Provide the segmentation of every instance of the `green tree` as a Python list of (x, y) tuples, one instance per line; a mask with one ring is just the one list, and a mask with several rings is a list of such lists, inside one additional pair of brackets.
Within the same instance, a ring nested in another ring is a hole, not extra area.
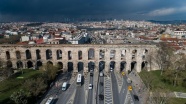
[(40, 66), (40, 70), (43, 72), (43, 76), (48, 80), (54, 80), (56, 76), (57, 70), (58, 72), (58, 67), (51, 65), (53, 64), (48, 63), (46, 64), (41, 67)]
[(17, 104), (27, 104), (27, 100), (28, 98), (26, 92), (25, 94), (25, 90), (24, 92), (21, 88), (20, 90), (16, 92), (12, 92), (14, 93), (10, 96), (11, 101), (12, 100)]
[(44, 93), (46, 91), (47, 85), (48, 84), (44, 83), (44, 79), (40, 77), (39, 77), (35, 79), (29, 79), (24, 82), (23, 87), (25, 90), (26, 91), (29, 93), (29, 96), (34, 97), (38, 98), (37, 97), (38, 95)]

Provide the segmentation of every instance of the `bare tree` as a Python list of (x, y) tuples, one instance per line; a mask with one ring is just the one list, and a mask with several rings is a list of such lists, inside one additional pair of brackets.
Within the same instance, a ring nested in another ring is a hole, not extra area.
[[(5, 66), (5, 62), (0, 59), (0, 75), (5, 78), (6, 78), (10, 77), (13, 73), (13, 68)], [(8, 62), (8, 64), (9, 64), (9, 63)]]
[(176, 86), (178, 82), (178, 79), (183, 78), (184, 78), (184, 73), (182, 72), (184, 72), (186, 68), (185, 66), (186, 62), (185, 64), (186, 60), (186, 58), (184, 54), (176, 54), (175, 57), (172, 58), (171, 61), (172, 64), (170, 65), (169, 70), (165, 72), (165, 74), (168, 80), (172, 80), (169, 82), (172, 82), (173, 86)]
[(161, 71), (161, 76), (163, 73), (163, 71), (169, 68), (171, 64), (171, 59), (173, 55), (173, 49), (164, 43), (160, 43), (158, 46), (158, 48), (157, 52), (155, 56), (155, 61)]
[(154, 53), (155, 52), (151, 51), (147, 54), (146, 59), (147, 63), (148, 62), (150, 69), (149, 67), (150, 71), (152, 70), (152, 66), (155, 59)]
[(154, 90), (151, 92), (149, 92), (148, 101), (147, 99), (147, 104), (169, 104), (169, 100), (171, 96), (171, 93), (168, 91), (163, 87), (159, 87), (158, 89)]
[(146, 70), (142, 70), (141, 74), (140, 75), (143, 80), (143, 81), (146, 86), (148, 90), (148, 91), (152, 89), (152, 84), (155, 78), (153, 77), (152, 73), (151, 73)]

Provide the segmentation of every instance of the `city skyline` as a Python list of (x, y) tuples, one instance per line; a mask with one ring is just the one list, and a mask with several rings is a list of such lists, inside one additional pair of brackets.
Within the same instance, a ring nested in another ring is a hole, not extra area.
[(101, 0), (103, 1), (97, 0), (54, 0), (56, 1), (50, 0), (1, 0), (0, 3), (0, 22), (22, 21), (62, 21), (68, 18), (69, 19), (73, 20), (73, 19), (77, 20), (78, 19), (110, 19), (110, 18), (114, 19), (135, 20), (166, 20), (164, 21), (171, 20), (185, 20), (186, 14), (186, 8), (185, 3), (186, 5), (186, 1), (180, 0), (174, 1), (176, 0), (164, 0), (166, 1), (158, 0), (116, 0), (118, 1), (110, 0)]

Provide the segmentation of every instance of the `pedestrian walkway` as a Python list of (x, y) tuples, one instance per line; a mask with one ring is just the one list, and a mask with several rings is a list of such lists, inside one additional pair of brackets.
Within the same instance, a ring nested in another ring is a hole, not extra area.
[(134, 104), (133, 99), (132, 101), (132, 97), (129, 91), (127, 89), (127, 96), (126, 96), (124, 104)]
[(178, 92), (174, 92), (175, 96), (178, 98), (186, 98), (186, 93)]
[(148, 97), (148, 94), (147, 89), (140, 77), (137, 72), (133, 71), (127, 76), (132, 80), (132, 85), (133, 89), (137, 94), (139, 97), (141, 104), (144, 104), (146, 101)]
[(71, 77), (70, 81), (67, 83), (71, 84), (75, 82), (74, 81), (77, 79), (77, 75), (76, 75), (72, 77)]
[(107, 77), (104, 79), (104, 84), (105, 82), (104, 87), (104, 92), (105, 96), (104, 97), (104, 101), (105, 103), (103, 104), (113, 104), (113, 99), (112, 94), (113, 96), (112, 91), (112, 85), (111, 78)]
[(72, 95), (68, 101), (67, 104), (74, 104), (74, 100), (76, 92), (76, 89), (75, 89)]

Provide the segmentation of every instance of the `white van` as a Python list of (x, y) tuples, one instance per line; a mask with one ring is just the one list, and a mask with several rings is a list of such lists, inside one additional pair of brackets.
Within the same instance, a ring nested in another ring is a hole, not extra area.
[(65, 91), (67, 87), (67, 82), (64, 82), (62, 86), (62, 91)]
[(45, 104), (53, 104), (54, 102), (54, 98), (53, 97), (49, 97), (49, 98)]

